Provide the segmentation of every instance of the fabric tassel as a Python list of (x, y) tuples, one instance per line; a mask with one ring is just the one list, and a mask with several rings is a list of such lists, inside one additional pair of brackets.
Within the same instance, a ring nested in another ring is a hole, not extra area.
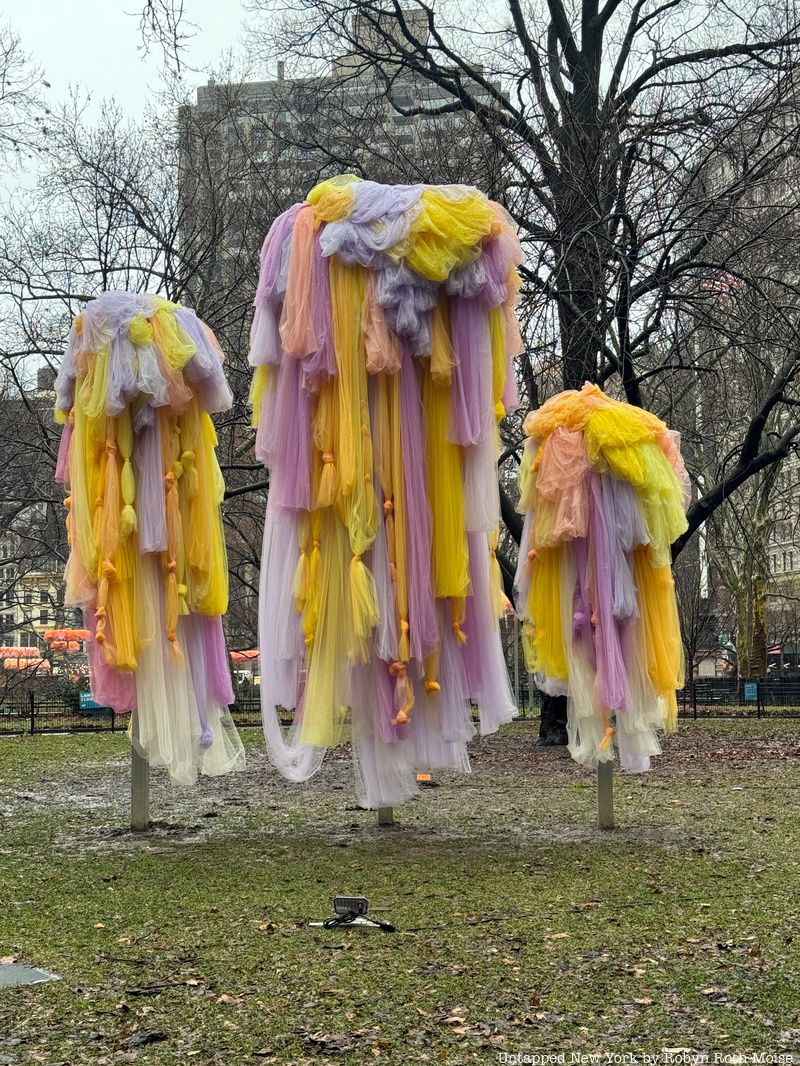
[(308, 553), (305, 546), (301, 546), (292, 586), (295, 608), (298, 614), (302, 614), (307, 604), (309, 591), (309, 578), (310, 566)]
[(123, 464), (120, 480), (120, 486), (123, 503), (123, 507), (120, 518), (120, 535), (124, 539), (130, 536), (137, 528), (136, 514), (134, 509), (135, 493), (135, 483), (131, 459), (133, 447), (133, 437), (130, 413), (126, 409), (117, 418), (117, 441)]
[(438, 680), (440, 653), (438, 646), (434, 651), (430, 653), (425, 657), (424, 664), (424, 688), (426, 693), (433, 694), (441, 691), (441, 686)]
[(307, 598), (303, 615), (303, 626), (305, 634), (305, 642), (307, 646), (313, 643), (316, 630), (319, 608), (318, 596), (319, 592), (320, 542), (315, 538), (312, 542), (312, 548), (309, 560), (308, 575)]
[(374, 577), (363, 561), (361, 555), (355, 554), (350, 565), (350, 585), (352, 616), (352, 631), (349, 656), (351, 662), (366, 662), (369, 658), (371, 634), (378, 622), (377, 591)]
[(338, 496), (338, 476), (334, 462), (334, 457), (332, 453), (326, 451), (322, 456), (322, 469), (317, 497), (317, 508), (325, 508), (334, 506)]
[(412, 711), (415, 705), (413, 688), (408, 677), (406, 665), (399, 661), (394, 661), (389, 668), (390, 675), (395, 678), (394, 699), (395, 716), (391, 720), (393, 725), (404, 725), (409, 723)]
[(489, 542), (491, 562), (491, 598), (493, 614), (499, 621), (505, 616), (507, 600), (503, 589), (502, 572), (497, 556), (497, 551), (500, 533), (496, 530), (489, 534)]
[(198, 475), (195, 464), (195, 456), (193, 450), (187, 450), (182, 452), (180, 460), (183, 476), (185, 480), (187, 496), (191, 499), (197, 496), (198, 490)]

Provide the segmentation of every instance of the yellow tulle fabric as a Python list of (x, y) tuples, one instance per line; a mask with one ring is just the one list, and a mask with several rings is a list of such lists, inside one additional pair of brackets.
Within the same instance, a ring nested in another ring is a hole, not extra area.
[(490, 335), (492, 358), (492, 383), (495, 418), (499, 421), (505, 417), (506, 412), (502, 400), (506, 385), (507, 367), (507, 345), (506, 322), (502, 306), (491, 310), (489, 316)]
[[(134, 423), (144, 399), (138, 395), (116, 417), (106, 414), (110, 383), (110, 338), (95, 351), (81, 347), (74, 352), (75, 378), (73, 407), (65, 414), (73, 425), (68, 458), (70, 558), (67, 568), (67, 602), (79, 603), (96, 615), (96, 639), (107, 664), (123, 672), (137, 671), (139, 650), (152, 635), (157, 610), (145, 590), (138, 588), (136, 559), (141, 525), (136, 468)], [(176, 407), (161, 407), (151, 412), (157, 435), (157, 474), (162, 486), (157, 506), (163, 507), (166, 542), (160, 553), (165, 634), (179, 658), (178, 619), (190, 612), (212, 616), (225, 614), (228, 601), (227, 559), (220, 510), (225, 487), (216, 457), (216, 435), (212, 421), (182, 370), (197, 350), (175, 313), (179, 306), (157, 297), (149, 297), (148, 312), (120, 318), (119, 330), (134, 347), (152, 344), (170, 396), (177, 399)], [(261, 378), (256, 389), (266, 387), (266, 378)]]
[(533, 632), (530, 641), (525, 647), (528, 672), (540, 673), (554, 680), (566, 681), (568, 677), (561, 620), (560, 589), (560, 571), (562, 563), (562, 546), (550, 547), (538, 551), (528, 594), (527, 617), (533, 622)]
[(673, 580), (670, 566), (656, 566), (648, 548), (642, 547), (634, 552), (634, 579), (639, 591), (642, 614), (640, 626), (648, 676), (658, 696), (665, 700), (667, 706), (666, 731), (675, 731), (677, 715), (676, 690), (683, 687), (685, 676), (684, 655)]
[[(287, 559), (269, 561), (264, 586), (270, 603), (290, 604), (290, 619), (261, 618), (262, 658), (294, 632), (298, 685), (277, 697), (297, 700), (293, 735), (310, 748), (328, 748), (348, 736), (356, 744), (374, 732), (363, 724), (391, 704), (380, 728), (396, 741), (411, 736), (416, 714), (440, 752), (457, 750), (455, 742), (438, 743), (437, 729), (462, 731), (467, 698), (493, 705), (484, 718), (494, 727), (513, 716), (497, 622), (506, 610), (497, 534), (473, 503), (498, 490), (492, 455), (498, 434), (496, 422), (516, 400), (509, 384), (509, 344), (520, 344), (507, 304), (517, 302), (521, 249), (507, 216), (475, 189), (459, 186), (404, 186), (392, 189), (345, 175), (318, 183), (304, 202), (277, 219), (265, 243), (256, 306), (260, 332), (280, 335), (280, 373), (262, 366), (263, 336), (253, 346), (254, 379), (250, 390), (257, 449), (278, 423), (289, 437), (296, 429), (291, 412), (276, 409), (276, 389), (288, 364), (297, 376), (299, 411), (311, 432), (289, 456), (265, 447), (262, 454), (271, 470), (266, 544), (291, 542)], [(451, 336), (450, 292), (473, 290), (490, 348)], [(460, 443), (477, 425), (481, 436), (470, 452)], [(369, 693), (370, 708), (360, 707), (355, 695)], [(493, 239), (506, 243), (493, 245), (484, 265), (478, 262)], [(463, 379), (478, 383), (470, 392), (456, 372), (462, 363)], [(474, 692), (465, 693), (467, 661)], [(302, 492), (289, 494), (286, 484), (301, 485)], [(287, 756), (277, 743), (276, 763)], [(470, 359), (491, 365), (465, 366)]]
[(432, 570), (435, 596), (449, 598), (464, 598), (469, 590), (469, 555), (466, 538), (464, 508), (464, 495), (461, 448), (449, 441), (450, 413), (450, 391), (433, 380), (429, 366), (423, 369), (422, 388), (422, 400), (427, 422), (427, 458), (432, 518)]
[(330, 222), (339, 221), (347, 218), (352, 209), (354, 194), (353, 185), (360, 180), (355, 175), (343, 175), (322, 182), (315, 186), (308, 195), (307, 202), (312, 208), (317, 222)]
[(453, 270), (474, 261), (480, 253), (480, 242), (490, 234), (494, 218), (491, 204), (477, 192), (466, 196), (450, 197), (445, 190), (430, 188), (423, 191), (421, 198), (422, 209), (412, 224), (408, 241), (396, 247), (391, 254), (399, 258), (404, 256), (411, 268), (423, 277), (435, 281), (444, 281)]
[(581, 390), (563, 391), (527, 417), (525, 427), (529, 439), (520, 468), (520, 509), (528, 513), (527, 540), (521, 547), (518, 586), (523, 592), (524, 642), (529, 665), (547, 691), (570, 693), (570, 746), (576, 758), (588, 764), (611, 756), (611, 739), (617, 729), (620, 755), (634, 769), (645, 769), (650, 755), (659, 749), (652, 734), (655, 724), (674, 730), (677, 711), (675, 693), (684, 683), (683, 655), (670, 554), (671, 545), (687, 528), (688, 481), (676, 437), (656, 415), (607, 397), (598, 387), (587, 383)]
[(367, 374), (361, 316), (364, 299), (363, 269), (344, 265), (335, 258), (329, 268), (334, 344), (338, 373), (335, 379), (337, 400), (336, 445), (339, 479), (338, 507), (347, 527), (353, 557), (349, 565), (352, 620), (350, 635), (349, 656), (352, 662), (365, 662), (369, 657), (371, 633), (378, 619), (375, 580), (362, 558), (374, 540), (377, 521), (373, 480), (373, 465), (367, 393)]

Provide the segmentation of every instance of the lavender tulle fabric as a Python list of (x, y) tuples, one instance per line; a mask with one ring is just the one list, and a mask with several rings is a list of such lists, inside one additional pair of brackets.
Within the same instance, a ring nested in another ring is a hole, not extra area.
[(424, 414), (416, 385), (414, 369), (408, 351), (404, 348), (400, 373), (400, 402), (402, 426), (403, 465), (407, 519), (406, 528), (408, 547), (408, 589), (411, 650), (414, 658), (420, 660), (438, 644), (438, 630), (433, 599), (431, 593), (431, 564), (430, 553), (431, 531), (431, 515), (427, 497), (419, 488), (425, 484), (425, 460), (423, 452), (425, 437)]
[[(125, 534), (127, 553), (100, 561), (115, 575), (123, 565), (134, 591), (130, 593), (131, 625), (137, 653), (124, 661), (136, 669), (118, 666), (108, 651), (108, 638), (97, 622), (111, 613), (98, 592), (95, 565), (86, 564), (93, 543), (84, 526), (69, 524), (72, 554), (67, 565), (68, 602), (81, 606), (93, 639), (86, 643), (93, 698), (117, 712), (136, 711), (132, 741), (153, 766), (164, 766), (177, 783), (192, 784), (199, 772), (214, 775), (244, 767), (244, 753), (227, 709), (234, 697), (220, 614), (202, 615), (186, 603), (167, 640), (164, 586), (177, 564), (168, 559), (164, 433), (184, 434), (181, 416), (197, 419), (229, 408), (233, 398), (224, 373), (222, 354), (211, 332), (192, 311), (147, 293), (107, 292), (87, 304), (73, 326), (56, 380), (56, 410), (65, 421), (56, 468), (56, 480), (67, 484), (86, 461), (86, 431), (74, 428), (89, 424), (106, 434), (106, 454), (122, 454), (123, 462), (107, 465), (115, 492), (106, 514), (115, 516), (107, 541), (120, 540), (119, 523), (123, 499), (132, 521)], [(107, 520), (102, 495), (95, 506), (95, 527)], [(189, 464), (201, 461), (184, 443), (182, 457)], [(108, 369), (90, 380), (87, 369), (100, 366)], [(77, 485), (80, 508), (86, 493), (85, 480)], [(227, 597), (227, 574), (223, 563), (215, 573), (224, 575), (225, 601)], [(217, 488), (212, 471), (205, 482), (212, 492)], [(109, 472), (101, 494), (108, 494)], [(121, 452), (124, 438), (130, 451)], [(188, 403), (197, 400), (189, 415)], [(189, 501), (189, 491), (178, 499)], [(175, 481), (174, 467), (167, 475)]]
[[(467, 744), (475, 733), (472, 705), (477, 703), (481, 733), (491, 733), (516, 714), (500, 637), (497, 581), (488, 543), (499, 527), (497, 419), (517, 401), (513, 358), (521, 352), (513, 312), (521, 248), (501, 210), (467, 187), (386, 186), (344, 178), (328, 182), (275, 221), (263, 245), (249, 362), (261, 374), (255, 455), (270, 469), (270, 483), (261, 564), (259, 601), (262, 715), (270, 760), (289, 781), (304, 781), (319, 769), (329, 745), (351, 740), (358, 801), (367, 808), (399, 804), (416, 794), (416, 771), (469, 770)], [(462, 490), (436, 512), (429, 480), (428, 421), (435, 418), (458, 458), (450, 468), (464, 472)], [(340, 490), (339, 421), (348, 417), (343, 398), (362, 406), (342, 448), (354, 447), (363, 462), (356, 475), (369, 484), (370, 512), (352, 526), (355, 490)], [(455, 579), (438, 595), (432, 540), (459, 509), (454, 548), (466, 541), (469, 556), (463, 586)], [(355, 277), (364, 297), (344, 382), (339, 381), (342, 299), (342, 284)], [(444, 328), (451, 351), (439, 359), (451, 363), (445, 416), (422, 384), (434, 378), (428, 363)], [(362, 395), (353, 399), (353, 359), (365, 360)], [(471, 248), (458, 243), (478, 217), (486, 224)], [(367, 622), (366, 656), (361, 656), (349, 630)], [(333, 390), (335, 414), (328, 437), (319, 429)], [(502, 333), (503, 390), (498, 393), (497, 321)], [(463, 201), (474, 205), (472, 218), (458, 212)], [(284, 732), (280, 718), (292, 711), (292, 726)], [(441, 281), (441, 262), (456, 264)], [(392, 456), (380, 454), (390, 433)], [(311, 244), (311, 210), (318, 212)], [(424, 264), (440, 253), (426, 276)]]

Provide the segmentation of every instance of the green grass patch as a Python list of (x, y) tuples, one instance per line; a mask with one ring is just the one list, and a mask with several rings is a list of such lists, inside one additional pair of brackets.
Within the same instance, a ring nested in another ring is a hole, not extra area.
[[(349, 758), (331, 758), (316, 781), (300, 787), (281, 782), (269, 768), (260, 734), (246, 733), (250, 772), (179, 791), (153, 774), (154, 832), (135, 837), (125, 832), (128, 752), (124, 736), (32, 737), (0, 742), (0, 953), (53, 969), (64, 979), (45, 986), (0, 990), (0, 1062), (152, 1063), (495, 1062), (499, 1052), (659, 1051), (680, 1046), (710, 1053), (792, 1050), (800, 1046), (800, 979), (796, 961), (800, 772), (800, 726), (793, 723), (717, 722), (683, 725), (650, 776), (615, 778), (617, 831), (595, 830), (594, 778), (556, 751), (533, 747), (534, 724), (513, 725), (474, 746), (472, 776), (439, 775), (440, 784), (397, 813), (398, 828), (378, 831), (375, 814), (354, 809)], [(308, 921), (328, 915), (333, 894), (363, 892), (399, 932), (310, 929)]]

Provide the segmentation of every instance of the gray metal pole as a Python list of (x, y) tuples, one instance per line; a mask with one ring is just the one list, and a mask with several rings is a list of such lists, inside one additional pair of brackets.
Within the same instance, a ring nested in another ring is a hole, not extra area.
[(614, 828), (613, 781), (613, 761), (599, 761), (597, 768), (597, 794), (598, 816), (598, 828), (605, 830)]
[(131, 830), (136, 831), (144, 831), (150, 829), (149, 792), (149, 765), (147, 759), (139, 753), (133, 741), (138, 738), (138, 722), (135, 711), (133, 710), (131, 728)]
[(514, 682), (515, 704), (519, 710), (520, 696), (519, 654), (520, 649), (519, 636), (519, 619), (515, 612), (513, 619), (513, 651), (514, 673)]
[(393, 807), (379, 807), (377, 810), (377, 823), (379, 827), (393, 826), (395, 823)]

